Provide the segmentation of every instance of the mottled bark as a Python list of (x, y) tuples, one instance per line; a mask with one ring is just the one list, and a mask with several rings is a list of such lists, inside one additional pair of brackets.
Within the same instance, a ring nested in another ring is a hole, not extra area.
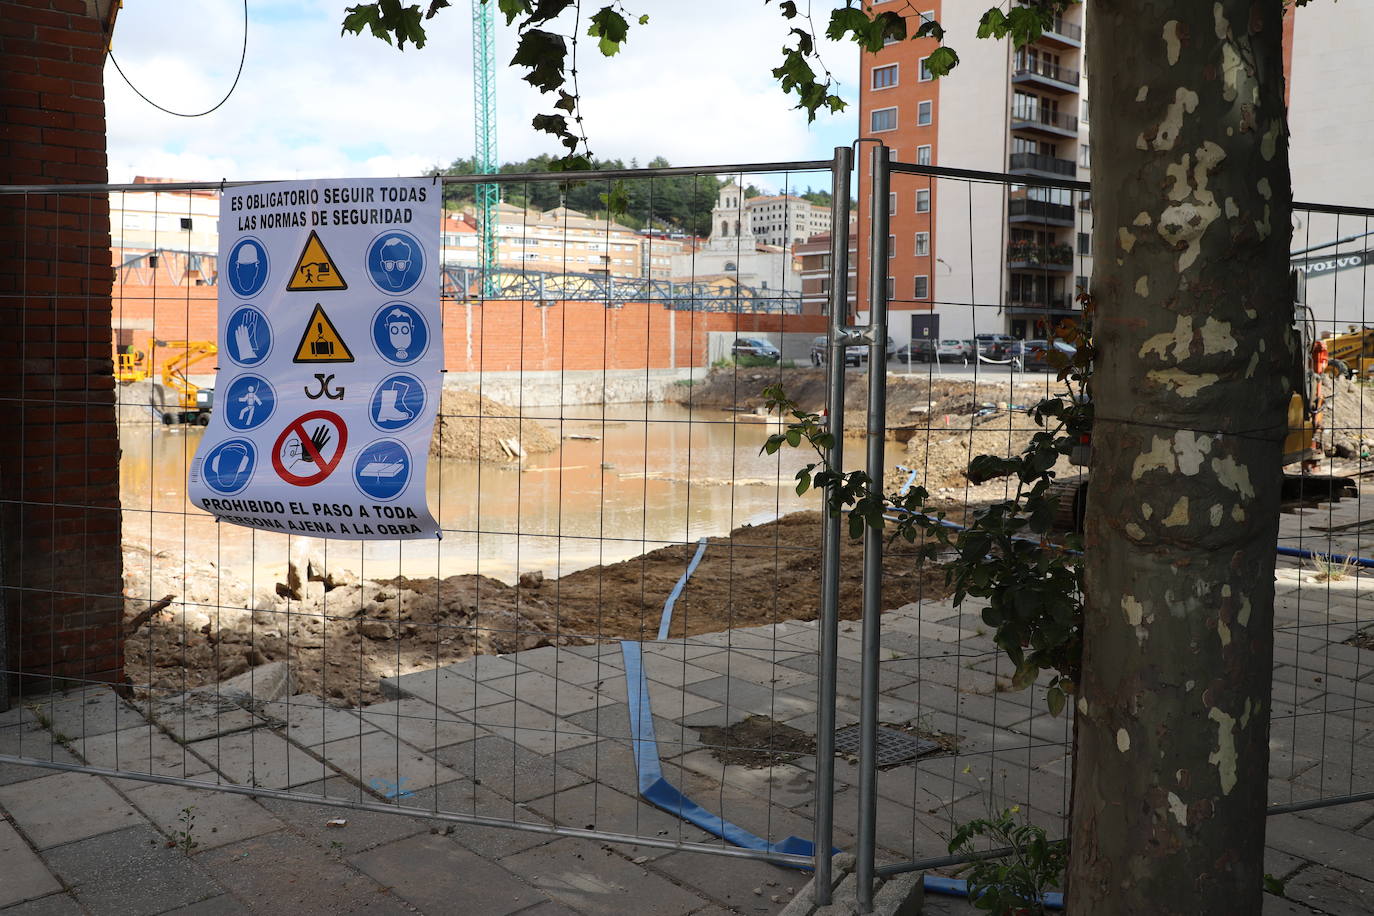
[(1261, 909), (1272, 651), (1273, 576), (1279, 504), (1280, 449), (1295, 360), (1291, 298), (1287, 274), (1291, 200), (1283, 99), (1281, 0), (1089, 0), (1094, 202), (1095, 422), (1087, 533), (1085, 653), (1080, 696), (1070, 879), (1072, 909), (1081, 914), (1254, 914)]

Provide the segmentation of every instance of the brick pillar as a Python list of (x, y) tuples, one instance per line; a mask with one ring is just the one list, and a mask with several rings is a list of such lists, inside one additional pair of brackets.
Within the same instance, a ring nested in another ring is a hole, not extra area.
[(6, 185), (101, 184), (108, 180), (105, 146), (103, 0), (0, 0), (0, 442), (0, 588), (10, 656), (0, 661), (3, 672), (100, 680), (120, 680), (123, 667), (118, 437), (113, 404), (111, 305), (112, 280), (108, 195), (86, 192), (5, 194)]

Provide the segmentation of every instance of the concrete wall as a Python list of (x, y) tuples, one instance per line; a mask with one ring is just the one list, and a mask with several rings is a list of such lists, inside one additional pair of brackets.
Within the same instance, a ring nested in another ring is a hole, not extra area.
[[(122, 675), (122, 577), (120, 547), (119, 449), (114, 417), (111, 365), (111, 270), (108, 197), (100, 193), (0, 195), (0, 351), (6, 370), (0, 377), (0, 423), (8, 442), (0, 458), (0, 547), (3, 551), (3, 595), (10, 650), (6, 670), (81, 679), (119, 679)], [(107, 182), (103, 74), (105, 38), (99, 4), (82, 0), (0, 0), (0, 185)]]

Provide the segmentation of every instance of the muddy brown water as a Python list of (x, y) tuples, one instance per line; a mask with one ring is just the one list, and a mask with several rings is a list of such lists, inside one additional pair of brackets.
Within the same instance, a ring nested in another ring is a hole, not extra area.
[[(627, 559), (668, 544), (694, 541), (818, 505), (814, 494), (796, 497), (794, 474), (805, 460), (802, 452), (785, 449), (775, 456), (760, 455), (761, 444), (778, 427), (742, 419), (733, 413), (663, 404), (624, 404), (555, 408), (532, 407), (522, 411), (560, 437), (560, 449), (516, 463), (431, 460), (427, 494), (445, 532), (442, 540), (363, 542), (306, 538), (219, 524), (185, 498), (187, 469), (203, 432), (198, 428), (129, 427), (122, 430), (121, 489), (125, 540), (149, 548), (162, 562), (176, 564), (186, 557), (212, 562), (256, 587), (269, 587), (283, 577), (289, 557), (307, 551), (324, 554), (328, 566), (348, 568), (367, 578), (439, 576), (478, 572), (512, 584), (520, 572), (540, 570), (548, 577)], [(890, 447), (890, 464), (906, 457)]]

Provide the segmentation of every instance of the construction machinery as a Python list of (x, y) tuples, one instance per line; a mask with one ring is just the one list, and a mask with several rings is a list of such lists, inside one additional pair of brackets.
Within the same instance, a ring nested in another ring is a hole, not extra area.
[[(188, 373), (190, 367), (217, 355), (218, 349), (214, 342), (200, 340), (154, 340), (155, 346), (181, 351), (163, 362), (161, 370), (164, 403), (154, 406), (159, 409), (163, 425), (186, 424), (208, 425), (213, 402), (213, 388), (199, 386), (189, 380)], [(177, 402), (172, 405), (165, 403), (166, 389), (176, 393)]]
[(142, 381), (148, 378), (149, 372), (149, 365), (146, 352), (131, 346), (125, 346), (115, 353), (115, 366), (114, 373), (116, 381), (122, 383), (129, 383)]

